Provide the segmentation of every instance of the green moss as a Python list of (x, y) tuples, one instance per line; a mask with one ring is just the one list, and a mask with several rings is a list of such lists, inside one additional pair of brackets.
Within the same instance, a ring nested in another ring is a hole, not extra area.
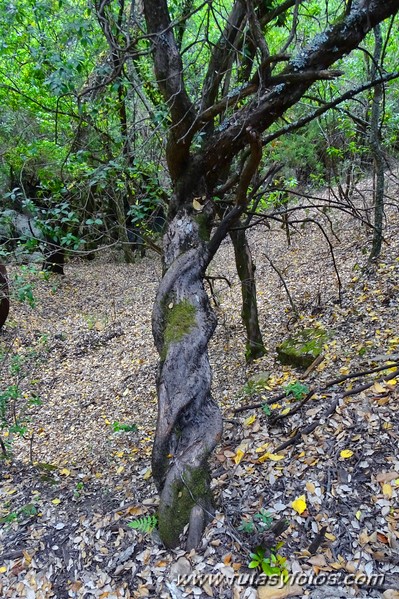
[(189, 334), (196, 324), (196, 318), (195, 320), (196, 311), (195, 307), (187, 300), (183, 300), (182, 302), (174, 304), (171, 309), (165, 305), (166, 324), (164, 334), (164, 346), (162, 354), (162, 359), (166, 358), (167, 351), (170, 344), (179, 341), (187, 334)]
[(198, 231), (200, 239), (204, 241), (209, 241), (210, 237), (210, 232), (209, 219), (208, 215), (201, 213), (194, 216), (194, 219), (198, 225)]
[(172, 492), (172, 498), (170, 504), (166, 505), (161, 503), (159, 514), (159, 533), (162, 540), (166, 546), (172, 548), (177, 546), (179, 542), (179, 537), (185, 527), (189, 521), (192, 508), (197, 504), (204, 505), (208, 508), (212, 504), (212, 500), (209, 485), (209, 472), (207, 467), (203, 466), (195, 469), (186, 469), (183, 476), (184, 482), (179, 479), (174, 482)]
[(286, 364), (305, 369), (322, 353), (323, 346), (327, 340), (328, 336), (325, 330), (318, 328), (312, 329), (308, 328), (283, 341), (277, 348), (278, 358), (282, 364)]

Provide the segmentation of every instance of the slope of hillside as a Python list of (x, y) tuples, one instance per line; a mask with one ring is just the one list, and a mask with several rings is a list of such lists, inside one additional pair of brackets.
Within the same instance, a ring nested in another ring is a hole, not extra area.
[[(284, 230), (274, 224), (249, 232), (255, 258), (261, 327), (268, 354), (249, 367), (244, 362), (245, 334), (240, 318), (240, 291), (231, 245), (226, 239), (208, 272), (217, 279), (213, 290), (219, 325), (209, 350), (214, 374), (213, 391), (225, 415), (225, 434), (212, 460), (217, 511), (197, 551), (186, 555), (183, 549), (166, 553), (154, 532), (146, 535), (127, 526), (132, 519), (156, 513), (157, 495), (151, 478), (150, 457), (156, 419), (156, 356), (151, 337), (151, 306), (161, 274), (160, 260), (152, 254), (132, 265), (118, 263), (115, 256), (100, 254), (93, 263), (69, 262), (64, 279), (25, 276), (32, 285), (36, 307), (14, 301), (0, 344), (3, 353), (1, 393), (18, 384), (22, 397), (16, 405), (38, 395), (43, 404), (27, 408), (25, 438), (13, 442), (14, 461), (1, 462), (0, 596), (5, 598), (128, 597), (206, 597), (237, 598), (274, 597), (270, 590), (255, 590), (259, 582), (247, 567), (257, 544), (272, 547), (284, 542), (275, 553), (288, 559), (278, 567), (292, 575), (284, 596), (324, 597), (375, 596), (399, 587), (399, 434), (397, 369), (399, 365), (399, 219), (396, 207), (387, 210), (386, 240), (380, 262), (368, 265), (369, 231), (349, 216), (329, 214), (335, 234), (324, 215), (309, 213), (328, 233), (341, 283), (341, 303), (332, 253), (318, 224), (297, 225), (288, 248)], [(300, 372), (277, 363), (275, 346), (291, 332), (310, 326), (324, 327), (329, 334), (321, 363), (302, 381)], [(284, 394), (288, 385), (299, 381), (314, 393), (302, 405)], [(271, 517), (274, 524), (287, 518), (287, 530), (276, 536), (266, 528)], [(177, 582), (177, 576), (193, 574), (207, 577)], [(388, 194), (397, 198), (397, 186), (392, 180)], [(271, 407), (271, 416), (259, 405), (267, 402)], [(254, 374), (268, 382), (255, 385)], [(287, 297), (286, 284), (297, 313)]]

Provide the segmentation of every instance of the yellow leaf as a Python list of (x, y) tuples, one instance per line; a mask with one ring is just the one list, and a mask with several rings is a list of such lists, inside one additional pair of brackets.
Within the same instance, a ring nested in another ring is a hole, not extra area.
[(60, 474), (65, 476), (69, 476), (70, 474), (70, 470), (67, 469), (67, 468), (63, 468), (60, 470)]
[(386, 391), (386, 389), (384, 386), (377, 382), (375, 382), (371, 389), (373, 392), (378, 394), (387, 392)]
[(345, 449), (340, 452), (340, 457), (344, 459), (348, 459), (353, 456), (353, 451), (349, 450), (350, 449)]
[(255, 451), (257, 452), (255, 453), (262, 453), (269, 445), (269, 443), (267, 443), (263, 444), (264, 445), (258, 447)]
[(391, 380), (386, 382), (385, 384), (390, 387), (393, 387), (397, 385), (397, 380), (395, 379), (391, 379)]
[(382, 487), (382, 491), (384, 495), (390, 498), (392, 497), (392, 488), (390, 484), (388, 483), (384, 483)]
[(266, 453), (260, 457), (259, 457), (258, 461), (261, 463), (265, 462), (266, 460), (277, 461), (281, 460), (285, 458), (285, 456), (277, 454), (275, 454), (267, 452), (268, 453)]
[(61, 502), (62, 501), (58, 498), (56, 498), (50, 501), (55, 505), (59, 505)]
[(203, 207), (203, 205), (197, 200), (202, 198), (194, 198), (192, 203), (193, 207), (196, 211), (201, 211)]
[(243, 449), (238, 448), (235, 455), (234, 460), (235, 464), (238, 465), (241, 461), (243, 458), (245, 454), (245, 451), (241, 450)]
[(118, 467), (116, 471), (117, 474), (121, 474), (123, 472), (124, 468), (124, 466), (122, 465)]
[(254, 423), (256, 419), (256, 415), (253, 415), (249, 417), (244, 421), (244, 425), (246, 426), (249, 426)]
[(124, 451), (119, 451), (116, 453), (116, 457), (121, 458), (124, 456)]
[(356, 519), (359, 521), (360, 521), (362, 513), (360, 510), (358, 510), (355, 515)]
[(306, 505), (305, 495), (301, 495), (301, 496), (294, 500), (291, 505), (294, 510), (300, 515), (307, 509), (307, 503)]
[(148, 468), (144, 474), (143, 477), (144, 480), (148, 480), (152, 475), (152, 471), (151, 468)]
[(0, 569), (0, 573), (5, 573), (7, 571), (7, 567), (5, 566), (1, 566)]
[(341, 367), (339, 371), (342, 375), (346, 375), (349, 374), (350, 371), (348, 367)]

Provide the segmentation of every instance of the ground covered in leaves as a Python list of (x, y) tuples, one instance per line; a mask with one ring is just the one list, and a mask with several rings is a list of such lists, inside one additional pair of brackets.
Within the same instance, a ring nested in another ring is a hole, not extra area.
[[(255, 258), (261, 327), (268, 354), (249, 367), (244, 360), (245, 336), (240, 317), (240, 291), (231, 244), (226, 240), (208, 272), (212, 279), (212, 294), (219, 325), (209, 350), (214, 374), (213, 391), (225, 417), (225, 434), (211, 461), (217, 512), (196, 552), (165, 551), (155, 529), (148, 532), (128, 527), (140, 517), (144, 528), (157, 509), (157, 494), (151, 476), (150, 455), (156, 420), (156, 355), (151, 338), (151, 306), (162, 271), (159, 258), (151, 254), (131, 266), (120, 263), (116, 254), (101, 253), (94, 262), (69, 262), (65, 278), (34, 276), (11, 267), (11, 279), (18, 275), (14, 291), (34, 303), (13, 301), (10, 316), (1, 336), (1, 394), (7, 393), (19, 422), (27, 424), (23, 437), (2, 431), (2, 440), (12, 443), (13, 459), (0, 462), (0, 597), (9, 599), (181, 597), (251, 599), (295, 596), (316, 599), (357, 596), (393, 598), (399, 596), (399, 377), (399, 219), (396, 207), (390, 209), (381, 260), (369, 265), (370, 231), (348, 215), (313, 215), (324, 227), (334, 248), (335, 265), (321, 228), (312, 222), (296, 227), (288, 247), (285, 232), (276, 224), (254, 230), (249, 235)], [(275, 347), (291, 333), (311, 326), (323, 328), (328, 334), (321, 361), (306, 373), (278, 364)], [(266, 586), (259, 569), (248, 567), (258, 546), (265, 548), (265, 564), (290, 577), (282, 588)], [(390, 185), (390, 197), (398, 197), (394, 180)]]

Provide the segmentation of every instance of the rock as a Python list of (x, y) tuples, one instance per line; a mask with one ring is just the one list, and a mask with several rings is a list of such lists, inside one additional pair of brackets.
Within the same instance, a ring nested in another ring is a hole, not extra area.
[(307, 328), (297, 333), (283, 341), (277, 348), (278, 357), (281, 363), (304, 369), (308, 368), (321, 353), (325, 342), (327, 341), (328, 336), (325, 330), (320, 328)]

